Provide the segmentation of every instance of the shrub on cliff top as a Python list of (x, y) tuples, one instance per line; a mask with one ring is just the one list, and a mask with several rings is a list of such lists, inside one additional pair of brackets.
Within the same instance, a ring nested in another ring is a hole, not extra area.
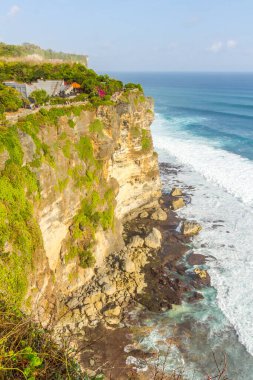
[(49, 97), (46, 91), (42, 89), (43, 90), (36, 90), (31, 93), (29, 98), (37, 105), (44, 105), (49, 99)]
[(127, 90), (137, 89), (142, 92), (143, 92), (143, 89), (141, 85), (140, 84), (128, 83), (123, 87)]
[(12, 88), (0, 84), (0, 113), (11, 111), (16, 111), (21, 107), (23, 106), (23, 101), (21, 96), (19, 92)]

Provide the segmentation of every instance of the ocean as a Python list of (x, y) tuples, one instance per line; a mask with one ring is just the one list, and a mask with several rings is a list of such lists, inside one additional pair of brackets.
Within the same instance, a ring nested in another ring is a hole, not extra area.
[[(189, 248), (189, 252), (199, 253), (207, 257), (207, 268), (211, 278), (212, 287), (203, 291), (204, 299), (196, 304), (184, 304), (162, 315), (150, 315), (146, 323), (154, 328), (153, 333), (141, 340), (142, 347), (164, 350), (164, 340), (176, 334), (184, 344), (185, 351), (174, 346), (170, 355), (174, 358), (167, 364), (168, 370), (176, 366), (187, 369), (186, 379), (202, 380), (217, 370), (213, 354), (221, 367), (226, 355), (229, 380), (253, 380), (253, 374), (253, 74), (199, 73), (115, 73), (115, 77), (127, 82), (141, 83), (147, 96), (152, 96), (155, 101), (155, 120), (152, 127), (154, 144), (159, 156), (160, 162), (168, 162), (175, 167), (176, 175), (162, 176), (164, 188), (169, 191), (175, 185), (179, 185), (192, 195), (192, 203), (185, 208), (180, 210), (179, 215), (201, 223), (204, 228)], [(189, 267), (189, 271), (195, 270)]]

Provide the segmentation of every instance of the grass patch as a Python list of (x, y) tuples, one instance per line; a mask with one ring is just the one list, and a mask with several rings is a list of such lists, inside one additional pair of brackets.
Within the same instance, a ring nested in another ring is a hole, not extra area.
[(68, 122), (68, 123), (70, 127), (70, 128), (74, 128), (75, 126), (75, 121), (74, 123), (73, 119), (69, 119)]
[(98, 119), (94, 120), (89, 126), (89, 129), (90, 133), (100, 135), (104, 134), (103, 133), (104, 125), (102, 121)]
[(79, 141), (76, 145), (76, 148), (80, 159), (84, 161), (93, 162), (94, 160), (94, 155), (92, 142), (88, 136), (82, 136)]
[(74, 358), (75, 352), (66, 338), (64, 338), (60, 341), (61, 346), (57, 344), (53, 341), (51, 331), (43, 329), (41, 325), (33, 323), (31, 319), (19, 312), (7, 309), (1, 304), (0, 309), (0, 378), (3, 380), (42, 380), (46, 379), (51, 380), (61, 380), (65, 379), (78, 380), (103, 380), (102, 375), (96, 377), (90, 378), (83, 372), (77, 363)]
[(62, 148), (63, 153), (66, 158), (70, 159), (71, 155), (71, 147), (72, 145), (70, 140), (66, 140), (65, 143)]
[(141, 143), (142, 149), (143, 151), (147, 151), (151, 149), (152, 147), (152, 143), (151, 138), (149, 133), (150, 132), (144, 129), (142, 129), (142, 134)]

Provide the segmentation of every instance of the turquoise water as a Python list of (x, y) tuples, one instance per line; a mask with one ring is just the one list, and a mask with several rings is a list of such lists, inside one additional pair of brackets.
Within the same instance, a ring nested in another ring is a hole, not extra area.
[[(154, 98), (156, 117), (152, 127), (155, 146), (159, 154), (159, 161), (173, 163), (177, 169), (177, 175), (163, 176), (164, 189), (170, 190), (172, 186), (179, 185), (192, 194), (192, 203), (179, 212), (181, 216), (199, 221), (204, 229), (193, 242), (193, 251), (207, 256), (209, 271), (213, 288), (206, 291), (204, 300), (194, 305), (184, 305), (176, 314), (172, 312), (162, 316), (154, 315), (147, 322), (157, 326), (156, 333), (143, 340), (146, 345), (152, 344), (158, 348), (176, 326), (180, 338), (184, 342), (185, 350), (174, 348), (173, 354), (180, 365), (185, 365), (190, 371), (189, 379), (205, 379), (213, 369), (212, 350), (222, 361), (223, 353), (227, 354), (230, 379), (253, 380), (253, 200), (253, 74), (116, 74), (125, 82), (138, 82), (142, 84), (146, 93)], [(188, 186), (193, 186), (189, 191)]]

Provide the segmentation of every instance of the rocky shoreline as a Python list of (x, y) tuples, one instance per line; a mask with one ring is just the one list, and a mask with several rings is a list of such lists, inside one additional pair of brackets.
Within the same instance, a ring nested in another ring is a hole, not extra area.
[[(139, 373), (134, 363), (126, 363), (129, 355), (144, 363), (151, 354), (146, 354), (137, 348), (132, 340), (132, 332), (136, 329), (146, 329), (141, 324), (141, 314), (147, 312), (162, 313), (172, 309), (174, 305), (180, 305), (183, 300), (187, 302), (196, 302), (203, 297), (199, 291), (202, 287), (210, 285), (210, 279), (208, 273), (199, 269), (193, 274), (189, 274), (186, 267), (182, 262), (183, 257), (189, 249), (189, 244), (192, 236), (198, 233), (201, 228), (198, 224), (183, 220), (175, 213), (175, 209), (185, 206), (188, 196), (177, 189), (170, 194), (163, 194), (159, 201), (160, 206), (146, 210), (140, 210), (136, 217), (125, 222), (123, 235), (126, 247), (121, 256), (121, 270), (136, 284), (128, 289), (123, 302), (119, 306), (118, 301), (122, 295), (120, 289), (116, 289), (117, 294), (111, 304), (110, 308), (106, 307), (105, 317), (98, 322), (96, 328), (84, 327), (84, 339), (79, 340), (80, 358), (83, 367), (87, 369), (91, 376), (101, 372), (109, 379), (151, 379), (151, 372), (156, 369), (148, 367), (146, 372)], [(190, 265), (202, 265), (204, 261), (204, 256), (191, 254), (188, 259)], [(115, 269), (115, 264), (111, 258), (110, 266)], [(126, 346), (131, 348), (126, 350)]]

